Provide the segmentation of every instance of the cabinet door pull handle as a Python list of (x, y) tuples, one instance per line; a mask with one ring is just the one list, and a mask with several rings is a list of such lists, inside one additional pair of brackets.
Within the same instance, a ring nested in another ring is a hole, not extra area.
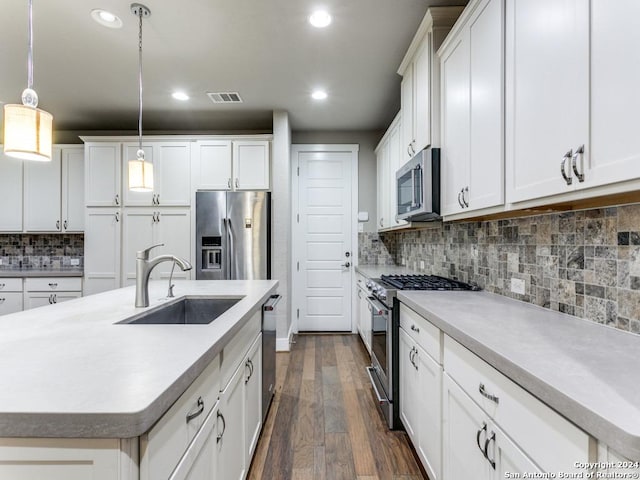
[(53, 303), (52, 299), (52, 295), (51, 293), (48, 299), (49, 304), (52, 304)]
[(115, 215), (115, 221), (117, 222), (121, 221), (120, 220), (119, 212), (116, 212)]
[(250, 377), (248, 378), (251, 378), (254, 372), (254, 367), (251, 359), (248, 359), (248, 361), (250, 369)]
[(217, 436), (216, 442), (219, 443), (221, 440), (225, 432), (226, 428), (226, 422), (224, 417), (218, 410), (217, 414), (217, 418), (221, 418), (223, 423), (223, 427), (222, 432), (218, 435)]
[(380, 222), (378, 223), (380, 223), (380, 227), (383, 227), (383, 218), (380, 218)]
[(246, 363), (245, 361), (245, 369), (249, 369), (249, 373), (247, 377), (245, 378), (245, 382), (243, 383), (247, 384), (252, 375), (252, 371), (249, 360), (248, 359)]
[(486, 398), (496, 403), (497, 404), (499, 404), (499, 397), (496, 396), (488, 393), (485, 390), (485, 385), (481, 383), (479, 385), (479, 393)]
[(57, 220), (56, 223), (56, 230), (60, 230), (60, 220)]
[(63, 227), (66, 231), (68, 227), (68, 220), (65, 220), (63, 223)]
[(420, 331), (420, 329), (414, 325), (412, 324), (410, 328), (417, 333), (421, 332)]
[(407, 147), (407, 153), (410, 158), (412, 155), (411, 156), (410, 143)]
[(480, 437), (482, 433), (487, 431), (487, 426), (486, 422), (483, 422), (483, 426), (477, 431), (476, 442), (477, 440), (477, 445), (479, 449), (483, 454), (486, 459), (486, 453), (485, 451), (482, 447), (480, 441)]
[(229, 189), (231, 189), (231, 179), (229, 176), (228, 181), (228, 183), (227, 184)]
[(0, 298), (0, 304), (4, 303), (6, 299), (4, 298)]
[(0, 283), (0, 289), (3, 289), (6, 285), (5, 283)]
[(159, 205), (160, 205), (160, 197), (158, 193), (156, 196), (156, 204)]
[(495, 445), (495, 443), (496, 435), (494, 431), (492, 431), (490, 437), (486, 439), (483, 453), (485, 457), (490, 464), (495, 471), (496, 467), (495, 456), (494, 454), (494, 459), (491, 459), (488, 454), (488, 447), (491, 441), (493, 441)]
[[(584, 174), (584, 145), (581, 145), (572, 156), (572, 167), (573, 171), (579, 182), (584, 182), (585, 177)], [(582, 173), (578, 172), (577, 160), (580, 156), (580, 161)]]
[(53, 289), (57, 288), (58, 284), (59, 283), (52, 282), (51, 281), (48, 285)]
[(116, 194), (115, 197), (115, 205), (118, 206), (120, 204), (119, 195), (120, 194)]
[(202, 399), (202, 397), (198, 397), (197, 401), (197, 405), (198, 409), (195, 413), (189, 414), (187, 414), (186, 418), (186, 422), (188, 423), (192, 420), (196, 418), (203, 413), (204, 409), (204, 403)]
[(58, 295), (54, 294), (52, 296), (53, 303), (56, 304), (57, 302), (57, 296)]
[(462, 194), (462, 200), (465, 205), (465, 207), (469, 207), (468, 197), (469, 191), (469, 187), (467, 186), (463, 189)]
[(561, 163), (561, 174), (567, 185), (571, 185), (572, 183), (572, 178), (571, 176), (567, 176), (565, 168), (565, 165), (568, 159), (570, 161), (573, 153), (570, 149), (563, 157)]
[(461, 200), (462, 191), (461, 189), (459, 193), (458, 194), (458, 198), (457, 196), (458, 202), (461, 208), (464, 208), (464, 205)]
[(237, 177), (235, 180), (235, 185), (236, 189), (240, 188), (239, 184), (239, 180)]

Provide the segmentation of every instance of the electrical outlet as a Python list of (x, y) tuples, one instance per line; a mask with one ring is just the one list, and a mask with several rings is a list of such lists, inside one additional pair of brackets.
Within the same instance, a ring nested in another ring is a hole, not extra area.
[(513, 293), (525, 295), (525, 281), (521, 279), (513, 278), (511, 280), (511, 290)]
[(415, 260), (413, 263), (413, 269), (414, 271), (417, 270), (417, 264)]
[(406, 262), (405, 257), (401, 257), (401, 265), (404, 266), (406, 265)]
[(421, 260), (420, 263), (420, 270), (424, 270), (425, 268), (425, 264), (424, 260)]
[(79, 266), (80, 264), (80, 260), (76, 258), (72, 258), (70, 261), (70, 265), (73, 266)]
[(4, 264), (3, 263), (3, 259), (1, 257), (0, 259), (0, 265)]
[(358, 223), (358, 232), (364, 232), (364, 224), (362, 223)]

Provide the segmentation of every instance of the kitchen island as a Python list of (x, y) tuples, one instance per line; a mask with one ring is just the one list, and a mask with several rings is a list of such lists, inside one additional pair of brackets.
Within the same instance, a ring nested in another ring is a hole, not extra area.
[[(5, 316), (0, 319), (0, 471), (0, 478), (37, 478), (41, 474), (60, 470), (64, 464), (90, 465), (92, 458), (67, 458), (70, 451), (114, 451), (113, 465), (96, 467), (95, 478), (137, 479), (137, 468), (149, 460), (147, 454), (153, 450), (152, 432), (197, 383), (195, 404), (184, 407), (202, 417), (192, 422), (185, 436), (193, 444), (215, 408), (211, 403), (201, 408), (202, 398), (214, 391), (223, 397), (223, 387), (244, 369), (225, 366), (225, 348), (238, 357), (238, 364), (259, 335), (259, 320), (262, 305), (277, 288), (277, 280), (252, 281), (177, 281), (174, 291), (177, 299), (167, 299), (167, 282), (150, 282), (150, 307), (134, 308), (135, 287), (122, 288), (58, 304)], [(118, 323), (183, 297), (240, 298), (238, 302), (211, 323), (204, 325), (155, 325)], [(146, 474), (141, 466), (140, 478), (154, 478), (150, 465)], [(163, 475), (171, 473), (173, 466), (164, 468)], [(249, 325), (257, 330), (246, 333)], [(65, 470), (65, 479), (73, 477)], [(179, 426), (186, 422), (181, 415)], [(81, 474), (78, 478), (94, 478)], [(162, 453), (159, 457), (173, 457)]]

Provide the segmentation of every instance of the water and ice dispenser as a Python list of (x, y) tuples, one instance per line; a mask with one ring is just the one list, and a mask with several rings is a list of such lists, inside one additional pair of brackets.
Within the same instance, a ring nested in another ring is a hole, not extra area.
[(222, 237), (218, 236), (203, 236), (201, 241), (202, 263), (202, 270), (221, 270), (223, 258), (222, 251), (222, 242), (221, 244)]

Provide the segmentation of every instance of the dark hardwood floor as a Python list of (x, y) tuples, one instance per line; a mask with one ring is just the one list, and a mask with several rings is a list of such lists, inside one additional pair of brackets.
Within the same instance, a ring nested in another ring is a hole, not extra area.
[(424, 480), (405, 433), (388, 430), (376, 402), (365, 368), (369, 363), (368, 354), (357, 335), (299, 335), (290, 353), (277, 353), (277, 384), (276, 395), (263, 430), (248, 476), (251, 480), (302, 479), (335, 480)]

